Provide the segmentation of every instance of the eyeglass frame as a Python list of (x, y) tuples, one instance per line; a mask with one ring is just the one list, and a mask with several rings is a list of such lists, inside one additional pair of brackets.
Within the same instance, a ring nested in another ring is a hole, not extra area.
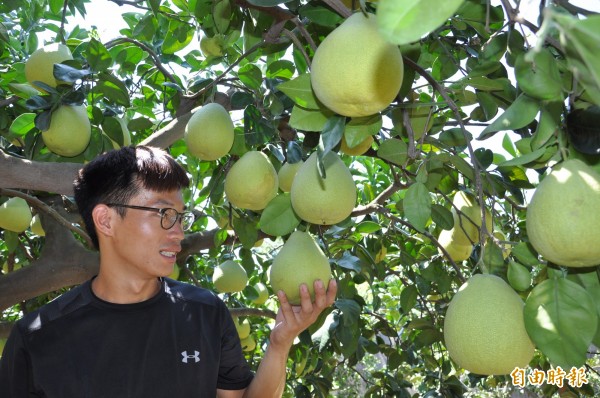
[[(190, 229), (195, 220), (195, 216), (191, 211), (178, 212), (176, 209), (167, 207), (163, 208), (159, 208), (143, 206), (132, 205), (113, 203), (107, 203), (104, 205), (111, 207), (120, 207), (154, 212), (159, 214), (161, 217), (161, 221), (160, 226), (165, 230), (169, 230), (179, 221), (183, 231), (186, 231)], [(165, 227), (164, 223), (168, 211), (174, 211), (177, 215), (177, 216), (169, 227)], [(188, 225), (184, 225), (184, 219), (186, 216), (189, 221)]]

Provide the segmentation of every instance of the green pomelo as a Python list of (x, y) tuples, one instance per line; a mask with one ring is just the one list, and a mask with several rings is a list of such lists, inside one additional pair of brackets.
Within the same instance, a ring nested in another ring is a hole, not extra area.
[(215, 269), (212, 278), (213, 283), (215, 287), (219, 292), (224, 293), (240, 292), (244, 289), (248, 281), (248, 277), (246, 271), (239, 263), (232, 260), (228, 260), (218, 265)]
[(320, 177), (317, 162), (317, 152), (313, 152), (307, 160), (298, 171), (293, 181), (290, 193), (292, 206), (297, 215), (303, 220), (314, 224), (327, 225), (332, 225), (342, 221), (350, 215), (356, 203), (357, 196), (356, 187), (349, 169), (335, 152), (328, 152), (323, 159), (323, 164), (326, 174), (326, 179)]
[(188, 150), (192, 155), (206, 161), (210, 161), (218, 159), (226, 155), (230, 150), (234, 141), (234, 125), (229, 113), (222, 105), (215, 103), (210, 103), (196, 110), (186, 125), (184, 137)]
[(72, 55), (69, 49), (66, 45), (59, 43), (54, 43), (45, 46), (34, 51), (25, 63), (25, 77), (29, 83), (40, 91), (45, 92), (44, 90), (34, 84), (35, 81), (39, 81), (51, 87), (55, 87), (60, 83), (54, 77), (54, 64), (73, 59)]
[(279, 185), (277, 173), (268, 157), (263, 153), (259, 151), (249, 151), (242, 156), (231, 168), (228, 173), (225, 180), (225, 193), (229, 202), (240, 209), (259, 210), (264, 209), (267, 205), (277, 194)]
[(295, 163), (284, 163), (280, 169), (278, 173), (279, 187), (283, 192), (290, 192), (294, 177), (304, 162), (300, 161)]
[(237, 317), (233, 317), (236, 330), (240, 339), (244, 339), (250, 335), (251, 330), (251, 326), (247, 318), (241, 321)]
[(256, 341), (252, 335), (250, 335), (240, 341), (242, 348), (242, 350), (247, 352), (252, 351), (256, 348)]
[(224, 55), (225, 40), (223, 35), (216, 35), (212, 37), (203, 36), (200, 41), (200, 48), (203, 55), (208, 58), (211, 57), (220, 57)]
[(313, 301), (315, 296), (314, 287), (314, 280), (321, 280), (326, 288), (332, 275), (328, 259), (315, 241), (307, 232), (295, 231), (290, 236), (273, 260), (269, 275), (269, 281), (274, 292), (283, 291), (286, 295), (288, 300), (292, 305), (296, 305), (300, 304), (300, 284), (306, 284)]
[(451, 300), (446, 312), (444, 324), (444, 339), (450, 357), (461, 367), (475, 374), (488, 375), (501, 375), (508, 374), (518, 367), (526, 368), (533, 357), (535, 348), (526, 331), (523, 316), (524, 303), (518, 294), (501, 278), (490, 274), (478, 274), (471, 277), (458, 291)]
[(583, 162), (577, 159), (570, 159), (563, 162), (553, 169), (540, 183), (536, 189), (527, 208), (526, 219), (527, 232), (530, 242), (539, 254), (549, 261), (559, 265), (571, 267), (586, 267), (600, 265), (600, 175)]
[(18, 197), (14, 197), (9, 199), (0, 206), (0, 228), (19, 233), (25, 231), (31, 223), (32, 219), (32, 214), (29, 205), (24, 199)]
[(253, 286), (258, 294), (259, 295), (255, 298), (251, 300), (254, 304), (259, 305), (261, 305), (265, 303), (269, 297), (269, 294), (267, 286), (261, 282), (258, 282)]
[(311, 84), (316, 97), (328, 108), (341, 115), (352, 117), (368, 116), (382, 111), (394, 100), (402, 84), (404, 69), (403, 59), (399, 48), (385, 40), (378, 29), (375, 15), (371, 14), (367, 17), (361, 12), (357, 12), (348, 18), (322, 41), (315, 52), (311, 66)]
[(42, 138), (44, 143), (50, 151), (58, 155), (66, 157), (73, 157), (82, 153), (87, 147), (91, 138), (91, 125), (88, 116), (86, 106), (82, 105), (77, 105), (73, 106), (67, 105), (62, 105), (53, 112), (51, 116), (51, 121), (48, 130), (42, 132)]
[(30, 228), (32, 232), (33, 233), (39, 236), (45, 236), (45, 230), (44, 230), (38, 213), (35, 216), (34, 215), (30, 224)]
[[(452, 238), (454, 241), (462, 245), (470, 245), (479, 242), (480, 233), (480, 229), (482, 225), (482, 220), (481, 209), (475, 197), (463, 191), (458, 191), (453, 198), (453, 204), (451, 211), (453, 215), (454, 223)], [(491, 234), (493, 226), (491, 213), (486, 207), (486, 228)]]
[[(442, 230), (438, 238), (438, 241), (442, 247), (446, 250), (454, 262), (460, 262), (465, 260), (469, 258), (473, 250), (473, 245), (471, 244), (464, 245), (457, 242), (453, 239), (453, 230)], [(440, 254), (444, 255), (444, 253), (438, 248)]]

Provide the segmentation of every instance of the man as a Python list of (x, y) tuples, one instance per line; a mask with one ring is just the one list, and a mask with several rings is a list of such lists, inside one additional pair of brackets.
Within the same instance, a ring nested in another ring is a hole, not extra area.
[(333, 303), (337, 288), (333, 280), (326, 289), (322, 281), (315, 281), (316, 296), (313, 303), (305, 286), (300, 287), (302, 305), (292, 307), (282, 292), (277, 292), (280, 306), (268, 347), (255, 375), (250, 370), (243, 356), (238, 335), (229, 312), (218, 296), (208, 290), (164, 278), (172, 272), (186, 230), (193, 221), (193, 215), (185, 211), (182, 190), (190, 184), (185, 170), (164, 151), (149, 146), (126, 147), (103, 154), (86, 165), (80, 172), (74, 184), (75, 200), (92, 241), (101, 254), (98, 275), (36, 311), (25, 315), (13, 328), (0, 361), (0, 398), (44, 397), (49, 398), (141, 397), (196, 398), (280, 397), (284, 389), (287, 356), (294, 339), (315, 320), (322, 311)]

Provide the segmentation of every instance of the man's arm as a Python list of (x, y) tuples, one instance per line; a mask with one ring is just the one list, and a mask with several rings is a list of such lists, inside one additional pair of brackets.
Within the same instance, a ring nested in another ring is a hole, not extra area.
[(304, 330), (316, 321), (322, 311), (333, 304), (337, 293), (337, 283), (332, 278), (326, 291), (322, 281), (315, 281), (315, 301), (312, 302), (307, 288), (304, 284), (300, 287), (301, 305), (293, 306), (289, 303), (285, 294), (281, 291), (277, 293), (280, 301), (280, 307), (276, 318), (276, 322), (270, 336), (270, 342), (254, 378), (251, 383), (246, 389), (234, 391), (217, 390), (217, 398), (272, 398), (281, 397), (285, 388), (287, 360), (289, 351), (295, 338)]

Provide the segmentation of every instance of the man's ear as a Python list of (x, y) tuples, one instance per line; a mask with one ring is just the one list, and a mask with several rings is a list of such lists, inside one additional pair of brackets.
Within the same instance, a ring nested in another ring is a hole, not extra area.
[(113, 220), (115, 216), (114, 212), (111, 208), (104, 204), (99, 204), (94, 207), (92, 212), (92, 216), (98, 236), (99, 235), (113, 236)]

